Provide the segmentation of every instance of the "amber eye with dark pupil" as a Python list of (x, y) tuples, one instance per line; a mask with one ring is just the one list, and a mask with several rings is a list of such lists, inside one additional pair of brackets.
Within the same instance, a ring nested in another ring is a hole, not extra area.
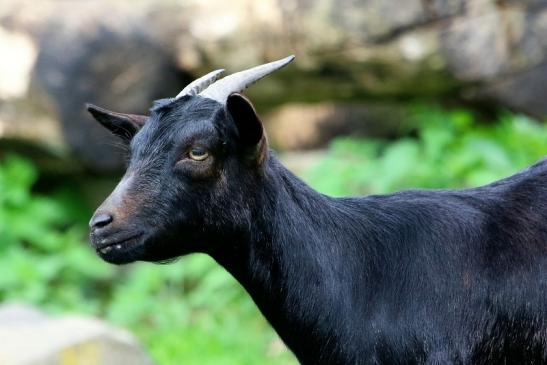
[(200, 147), (192, 147), (189, 152), (189, 157), (194, 160), (199, 161), (205, 160), (208, 156), (208, 153), (204, 148)]

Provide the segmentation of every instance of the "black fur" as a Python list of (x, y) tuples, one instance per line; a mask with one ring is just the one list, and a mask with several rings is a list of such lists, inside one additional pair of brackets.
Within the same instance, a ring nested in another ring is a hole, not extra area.
[[(249, 142), (267, 145), (260, 123), (250, 104), (237, 94), (226, 106), (196, 96), (157, 103), (144, 126), (131, 141), (131, 158), (124, 181), (95, 213), (113, 215), (113, 222), (105, 227), (92, 224), (91, 242), (103, 258), (116, 264), (139, 260), (158, 261), (193, 252), (207, 252), (237, 278), (297, 358), (305, 364), (547, 364), (547, 164), (545, 160), (507, 179), (477, 189), (428, 191), (414, 190), (389, 195), (334, 199), (317, 193), (284, 168), (270, 151), (261, 161), (259, 148), (249, 149)], [(199, 162), (188, 159), (187, 150), (198, 144), (210, 152), (209, 158)], [(117, 242), (122, 248), (100, 251)]]

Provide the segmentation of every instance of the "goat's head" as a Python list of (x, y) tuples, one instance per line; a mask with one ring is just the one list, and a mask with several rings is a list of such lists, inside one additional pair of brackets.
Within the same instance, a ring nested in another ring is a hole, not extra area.
[(260, 172), (268, 153), (267, 143), (262, 124), (249, 101), (238, 93), (254, 82), (290, 62), (294, 57), (290, 57), (234, 74), (214, 82), (222, 70), (210, 73), (193, 82), (174, 98), (156, 101), (148, 116), (116, 113), (88, 104), (88, 109), (95, 119), (128, 144), (130, 154), (126, 173), (116, 188), (98, 209), (90, 221), (92, 245), (100, 256), (107, 261), (119, 264), (137, 260), (162, 261), (191, 252), (208, 250), (207, 245), (218, 240), (219, 236), (250, 222), (250, 204), (246, 195)]

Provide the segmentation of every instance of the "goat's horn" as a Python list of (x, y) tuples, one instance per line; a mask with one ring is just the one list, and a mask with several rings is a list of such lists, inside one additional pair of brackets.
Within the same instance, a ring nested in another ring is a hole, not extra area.
[(203, 91), (199, 93), (200, 96), (215, 100), (224, 105), (229, 95), (235, 92), (241, 92), (249, 86), (259, 80), (271, 73), (283, 67), (292, 61), (295, 57), (294, 54), (283, 59), (269, 63), (254, 67), (250, 69), (235, 73), (225, 77), (215, 82)]
[(174, 99), (178, 99), (185, 95), (192, 95), (190, 96), (196, 95), (200, 93), (220, 77), (220, 76), (224, 71), (224, 69), (218, 69), (207, 74), (195, 80), (186, 86)]

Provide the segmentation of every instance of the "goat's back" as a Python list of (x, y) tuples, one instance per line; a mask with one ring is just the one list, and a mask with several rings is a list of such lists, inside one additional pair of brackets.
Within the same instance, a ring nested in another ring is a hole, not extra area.
[(416, 360), (437, 359), (438, 363), (507, 364), (547, 364), (547, 159), (531, 167), (511, 177), (480, 188), (463, 190), (407, 191), (390, 195), (343, 199), (339, 201), (350, 211), (366, 220), (359, 245), (364, 247), (361, 263), (359, 256), (347, 257), (347, 261), (353, 263), (355, 272), (364, 278), (355, 300), (360, 309), (360, 319), (347, 317), (348, 323), (355, 323), (352, 329), (363, 332), (363, 353), (374, 353), (379, 363), (398, 363), (403, 358)]

